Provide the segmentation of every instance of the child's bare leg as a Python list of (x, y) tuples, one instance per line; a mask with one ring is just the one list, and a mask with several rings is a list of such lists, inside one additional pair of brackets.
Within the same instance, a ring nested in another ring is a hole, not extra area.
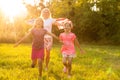
[(66, 70), (68, 66), (67, 63), (67, 57), (63, 57), (63, 61), (62, 59), (64, 67), (64, 72), (67, 72), (67, 70)]
[(69, 57), (68, 60), (68, 76), (71, 76), (71, 72), (72, 66), (72, 57)]
[(63, 57), (63, 64), (66, 68), (67, 66), (67, 57)]
[(33, 60), (32, 59), (32, 63), (31, 67), (34, 68), (37, 63), (37, 59)]
[(39, 77), (43, 76), (42, 75), (42, 63), (43, 63), (42, 59), (38, 59), (38, 65), (39, 73)]

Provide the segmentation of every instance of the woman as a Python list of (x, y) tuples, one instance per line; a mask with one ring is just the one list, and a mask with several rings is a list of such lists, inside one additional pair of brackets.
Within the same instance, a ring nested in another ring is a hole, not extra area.
[[(43, 10), (42, 8), (41, 15), (42, 20), (43, 18), (44, 24), (43, 28), (49, 32), (51, 33), (52, 31), (52, 26), (53, 24), (58, 25), (56, 21), (56, 19), (54, 19), (51, 17), (51, 13), (49, 9), (48, 8), (44, 8)], [(46, 63), (45, 61), (46, 65), (46, 68), (44, 69), (48, 70), (48, 66), (50, 58), (50, 51), (52, 47), (53, 41), (53, 40), (52, 36), (46, 34), (44, 37), (45, 53), (45, 59)]]

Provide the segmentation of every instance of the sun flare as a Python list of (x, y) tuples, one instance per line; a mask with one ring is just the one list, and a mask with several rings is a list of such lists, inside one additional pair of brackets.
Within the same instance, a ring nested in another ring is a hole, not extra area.
[[(14, 17), (19, 16), (17, 17), (22, 16), (26, 16), (27, 14), (27, 9), (24, 4), (25, 3), (26, 4), (35, 5), (39, 4), (40, 0), (0, 0), (0, 9), (3, 13), (5, 17), (6, 16), (10, 21), (10, 22), (14, 22)], [(51, 0), (44, 0), (44, 3), (46, 3), (50, 1)]]
[(15, 17), (19, 15), (24, 15), (24, 17), (27, 12), (27, 9), (25, 7), (22, 2), (22, 0), (0, 0), (0, 8), (3, 12), (5, 16), (9, 17), (11, 21), (11, 18)]

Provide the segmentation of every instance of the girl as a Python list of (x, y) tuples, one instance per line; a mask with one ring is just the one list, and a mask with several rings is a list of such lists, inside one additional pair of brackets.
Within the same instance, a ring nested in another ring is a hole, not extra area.
[(63, 43), (61, 50), (63, 58), (63, 63), (64, 67), (63, 71), (66, 73), (68, 70), (68, 77), (71, 77), (71, 71), (72, 59), (76, 56), (75, 52), (74, 41), (75, 43), (78, 47), (80, 50), (82, 54), (83, 52), (83, 51), (80, 47), (78, 40), (76, 39), (76, 35), (75, 34), (71, 32), (72, 26), (70, 22), (66, 22), (64, 25), (64, 32), (60, 34), (59, 38), (62, 43)]
[(41, 18), (37, 18), (34, 23), (33, 29), (32, 27), (29, 32), (26, 34), (28, 35), (26, 35), (14, 45), (17, 46), (26, 38), (30, 35), (32, 34), (33, 38), (32, 47), (32, 54), (31, 55), (32, 63), (31, 67), (34, 68), (37, 63), (37, 59), (38, 60), (39, 72), (39, 77), (43, 76), (42, 75), (42, 65), (44, 57), (44, 35), (47, 34), (52, 36), (56, 38), (57, 40), (58, 38), (58, 37), (44, 29), (43, 28), (43, 20)]

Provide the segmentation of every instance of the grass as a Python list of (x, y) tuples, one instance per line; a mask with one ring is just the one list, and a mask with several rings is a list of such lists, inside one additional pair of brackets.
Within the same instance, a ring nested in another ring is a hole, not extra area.
[[(76, 50), (77, 52), (77, 57), (73, 59), (72, 70), (72, 75), (71, 79), (68, 79), (66, 73), (65, 75), (62, 71), (63, 67), (62, 62), (62, 57), (60, 51), (60, 45), (53, 45), (53, 48), (51, 52), (51, 57), (49, 67), (49, 69), (47, 73), (44, 69), (43, 72), (43, 80), (120, 80), (120, 46), (108, 46), (90, 45), (82, 45), (82, 48), (87, 52), (84, 54), (80, 54), (78, 49)], [(37, 65), (34, 69), (30, 67), (31, 63), (31, 58), (30, 60), (31, 52), (31, 45), (29, 44), (22, 44), (15, 48), (13, 48), (13, 44), (9, 44), (1, 43), (0, 46), (0, 80), (37, 80), (38, 78), (38, 70)]]

